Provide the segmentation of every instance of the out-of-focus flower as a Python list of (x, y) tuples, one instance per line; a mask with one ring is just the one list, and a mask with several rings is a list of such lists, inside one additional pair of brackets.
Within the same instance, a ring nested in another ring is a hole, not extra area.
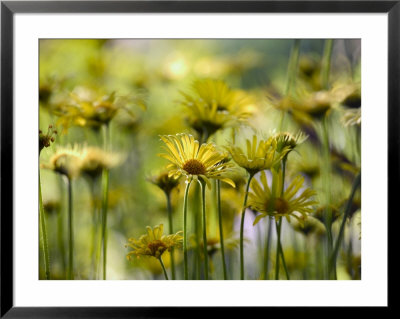
[(54, 155), (50, 158), (49, 163), (43, 165), (44, 168), (47, 168), (67, 177), (70, 179), (75, 178), (80, 175), (80, 160), (82, 155), (81, 150), (76, 144), (74, 147), (69, 146), (67, 147), (59, 147)]
[(296, 148), (296, 146), (302, 143), (307, 139), (307, 135), (303, 134), (305, 133), (300, 132), (295, 135), (292, 134), (288, 132), (280, 132), (275, 134), (271, 137), (276, 141), (276, 149), (279, 153), (286, 152), (286, 155), (287, 154)]
[(252, 141), (246, 138), (247, 153), (240, 147), (232, 145), (226, 147), (231, 155), (233, 160), (241, 167), (245, 169), (251, 176), (262, 170), (269, 169), (277, 164), (283, 157), (286, 154), (287, 150), (282, 150), (282, 152), (277, 152), (277, 144), (276, 139), (270, 138), (266, 140), (261, 140), (258, 142), (257, 136), (253, 135)]
[(353, 93), (355, 89), (353, 84), (347, 84), (339, 83), (334, 85), (331, 89), (327, 90), (309, 91), (305, 89), (298, 89), (295, 95), (283, 97), (280, 99), (269, 98), (269, 103), (278, 109), (291, 113), (296, 121), (302, 124), (310, 125), (315, 119), (320, 119), (323, 117), (333, 108), (344, 102)]
[(306, 218), (302, 217), (304, 216), (299, 216), (299, 217), (301, 221), (300, 223), (297, 219), (291, 220), (291, 224), (295, 230), (307, 236), (314, 234), (318, 236), (320, 236), (326, 233), (326, 229), (323, 223), (317, 219), (311, 216), (309, 216)]
[(105, 94), (83, 87), (76, 87), (71, 93), (68, 100), (53, 112), (60, 117), (58, 123), (63, 126), (64, 131), (71, 126), (77, 126), (88, 127), (98, 129), (103, 125), (107, 125), (114, 117), (119, 110), (123, 109), (130, 115), (134, 117), (133, 113), (128, 107), (129, 104), (136, 104), (144, 107), (144, 105), (139, 97), (135, 96), (119, 96), (114, 92), (109, 94)]
[(153, 229), (147, 225), (147, 234), (142, 236), (137, 240), (133, 238), (128, 239), (129, 243), (124, 246), (134, 249), (127, 254), (128, 261), (133, 256), (139, 257), (142, 256), (151, 256), (159, 259), (165, 251), (170, 251), (173, 247), (177, 248), (181, 246), (182, 240), (181, 231), (175, 234), (167, 235), (163, 235), (163, 224), (155, 226)]
[(82, 173), (91, 178), (95, 179), (100, 176), (104, 169), (110, 169), (119, 165), (125, 160), (124, 156), (120, 154), (116, 153), (107, 152), (97, 147), (86, 147), (82, 149), (80, 159), (80, 169)]
[(347, 84), (342, 86), (341, 91), (342, 89), (342, 94), (344, 98), (341, 103), (344, 106), (348, 108), (355, 109), (359, 109), (361, 106), (361, 84), (359, 83), (349, 83)]
[(211, 187), (209, 178), (218, 179), (235, 187), (235, 185), (232, 180), (226, 177), (225, 174), (232, 166), (231, 164), (224, 161), (226, 157), (223, 153), (218, 151), (215, 145), (211, 143), (205, 143), (201, 144), (190, 135), (186, 134), (178, 134), (176, 135), (161, 136), (161, 139), (166, 145), (165, 149), (167, 153), (160, 154), (158, 155), (172, 162), (167, 167), (169, 170), (169, 176), (176, 177), (183, 175), (189, 180), (195, 179), (199, 178), (206, 182), (209, 187)]
[(290, 216), (296, 218), (299, 222), (303, 221), (294, 213), (299, 213), (306, 219), (307, 215), (313, 211), (313, 205), (317, 204), (317, 202), (311, 198), (316, 194), (316, 192), (308, 188), (299, 193), (299, 190), (303, 187), (304, 179), (302, 176), (297, 176), (289, 185), (281, 197), (281, 191), (283, 182), (282, 177), (278, 172), (272, 171), (273, 176), (272, 187), (268, 186), (267, 176), (263, 170), (260, 177), (261, 184), (254, 178), (251, 184), (251, 191), (249, 194), (249, 207), (261, 213), (255, 218), (254, 225), (258, 223), (260, 219), (267, 216), (271, 216), (277, 219), (284, 217), (290, 222)]
[(320, 57), (308, 56), (303, 56), (299, 58), (298, 68), (299, 72), (299, 76), (306, 84), (310, 85), (313, 90), (321, 90), (321, 61)]
[[(315, 212), (314, 217), (315, 217), (323, 223), (325, 222), (325, 212), (327, 207), (325, 206), (320, 206)], [(337, 206), (331, 204), (329, 207), (332, 215), (332, 223), (337, 220), (337, 219), (340, 215), (340, 212)]]
[(255, 102), (248, 94), (243, 91), (230, 89), (224, 81), (207, 79), (205, 80), (198, 80), (193, 83), (193, 94), (181, 93), (184, 97), (183, 104), (187, 110), (189, 124), (199, 135), (205, 141), (217, 131), (226, 127), (234, 127), (243, 122), (254, 113), (255, 106)]
[(169, 175), (168, 171), (164, 171), (159, 174), (154, 176), (149, 177), (147, 180), (153, 184), (157, 186), (162, 190), (168, 195), (172, 192), (171, 191), (179, 185), (179, 178), (174, 177), (170, 176)]

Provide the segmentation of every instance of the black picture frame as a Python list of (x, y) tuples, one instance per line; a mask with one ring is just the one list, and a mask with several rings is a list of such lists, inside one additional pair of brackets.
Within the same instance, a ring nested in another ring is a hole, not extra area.
[[(13, 21), (15, 13), (124, 13), (128, 12), (145, 13), (209, 13), (236, 12), (255, 13), (259, 12), (272, 13), (388, 13), (388, 140), (388, 212), (398, 213), (397, 188), (399, 180), (399, 150), (400, 138), (398, 121), (400, 117), (400, 0), (394, 1), (1, 1), (1, 176), (1, 291), (1, 318), (98, 318), (181, 317), (190, 317), (187, 307), (154, 308), (136, 307), (47, 307), (15, 307), (13, 301), (13, 143)], [(288, 310), (297, 315), (306, 314), (310, 309), (292, 307)], [(212, 314), (216, 316), (226, 315), (227, 308), (212, 308)], [(196, 308), (196, 315), (209, 313), (210, 308)], [(244, 307), (235, 310), (235, 314), (249, 314), (249, 309)], [(388, 234), (393, 234), (389, 227), (394, 227), (393, 216), (389, 215)], [(390, 296), (387, 309), (390, 309)]]

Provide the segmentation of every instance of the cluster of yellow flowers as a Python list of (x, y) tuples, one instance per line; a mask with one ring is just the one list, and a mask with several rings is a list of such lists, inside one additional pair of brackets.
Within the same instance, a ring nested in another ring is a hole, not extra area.
[[(245, 141), (245, 152), (241, 146), (232, 143), (222, 148), (217, 147), (214, 143), (208, 141), (216, 132), (230, 126), (238, 125), (240, 121), (251, 115), (251, 98), (243, 92), (230, 89), (224, 82), (210, 79), (195, 81), (193, 95), (182, 93), (185, 99), (184, 104), (187, 108), (189, 123), (198, 135), (200, 140), (189, 134), (179, 133), (175, 135), (169, 135), (161, 136), (164, 146), (165, 153), (159, 155), (170, 162), (163, 174), (152, 182), (168, 193), (181, 176), (185, 177), (187, 187), (185, 193), (184, 220), (186, 221), (187, 192), (192, 181), (198, 181), (201, 185), (206, 184), (210, 189), (212, 185), (211, 180), (216, 180), (224, 182), (234, 188), (236, 186), (230, 175), (237, 165), (247, 171), (249, 177), (243, 209), (243, 216), (248, 206), (259, 213), (254, 224), (267, 215), (279, 220), (283, 216), (289, 221), (291, 215), (302, 223), (313, 210), (313, 206), (318, 203), (311, 198), (316, 194), (309, 188), (298, 194), (299, 190), (303, 187), (304, 179), (298, 175), (283, 192), (284, 177), (281, 173), (281, 165), (287, 158), (288, 154), (307, 138), (301, 133), (294, 135), (287, 132), (277, 133), (266, 139), (259, 139), (256, 135)], [(155, 235), (151, 236), (151, 228), (148, 228), (148, 235), (142, 237), (138, 240), (130, 239), (129, 247), (133, 249), (128, 255), (142, 255), (151, 256), (161, 259), (161, 255), (167, 250), (174, 246), (175, 242), (170, 238), (176, 238), (177, 234), (172, 237), (160, 237), (159, 226), (155, 230)], [(187, 261), (186, 230), (182, 237), (185, 257), (185, 279), (187, 279)], [(206, 237), (205, 206), (205, 199), (203, 195), (203, 242), (209, 242)], [(207, 248), (203, 244), (205, 263), (204, 276), (208, 278)], [(268, 184), (265, 171), (270, 169), (273, 175), (272, 184), (272, 190)], [(261, 185), (253, 177), (260, 172)], [(243, 232), (240, 239), (241, 248), (243, 245)]]
[[(334, 162), (334, 148), (329, 137), (329, 115), (340, 109), (338, 118), (345, 128), (352, 126), (357, 130), (361, 124), (361, 84), (353, 80), (338, 80), (329, 85), (329, 44), (324, 57), (326, 65), (312, 59), (300, 59), (293, 54), (289, 61), (287, 86), (283, 95), (268, 87), (269, 93), (260, 98), (249, 89), (243, 90), (230, 87), (224, 80), (209, 78), (195, 79), (188, 90), (179, 91), (180, 97), (177, 102), (183, 111), (177, 115), (182, 126), (160, 127), (156, 134), (161, 152), (157, 155), (165, 161), (165, 167), (159, 167), (159, 173), (146, 179), (164, 192), (168, 217), (168, 230), (164, 235), (164, 224), (159, 222), (153, 227), (147, 226), (145, 235), (128, 238), (126, 258), (130, 261), (135, 257), (150, 257), (167, 280), (169, 266), (172, 279), (189, 279), (189, 262), (195, 264), (192, 279), (207, 279), (213, 275), (213, 257), (216, 251), (221, 252), (221, 266), (224, 280), (229, 277), (225, 250), (239, 248), (240, 279), (245, 279), (245, 242), (263, 226), (262, 220), (268, 222), (270, 236), (272, 222), (276, 227), (275, 279), (279, 279), (279, 273), (282, 265), (288, 280), (291, 264), (286, 261), (281, 239), (282, 223), (287, 223), (306, 236), (313, 233), (326, 238), (326, 269), (322, 271), (325, 278), (336, 278), (336, 257), (342, 238), (342, 228), (336, 240), (332, 230), (332, 223), (341, 219), (338, 205), (333, 205), (331, 188)], [(118, 134), (110, 133), (111, 124), (122, 114), (120, 125), (131, 133), (137, 129), (138, 119), (131, 106), (138, 106), (145, 110), (145, 101), (139, 94), (120, 95), (115, 91), (108, 91), (100, 86), (71, 86), (70, 90), (60, 90), (63, 80), (50, 78), (41, 81), (39, 91), (39, 104), (49, 112), (51, 120), (56, 116), (56, 125), (62, 134), (74, 129), (87, 128), (86, 133), (97, 142), (99, 131), (103, 131), (103, 147), (73, 144), (74, 140), (70, 138), (63, 144), (72, 146), (57, 146), (41, 166), (62, 176), (68, 188), (68, 266), (65, 271), (67, 279), (74, 279), (74, 248), (72, 182), (82, 175), (91, 187), (94, 213), (90, 256), (92, 260), (91, 279), (98, 279), (101, 271), (106, 280), (107, 250), (107, 212), (112, 200), (109, 191), (109, 172), (127, 161), (133, 167), (138, 160), (133, 154), (143, 145), (133, 147), (129, 156), (112, 150), (124, 148), (123, 143), (133, 143), (119, 140)], [(267, 133), (262, 131), (262, 127), (253, 128), (266, 114), (261, 106), (272, 107), (276, 129)], [(39, 155), (54, 142), (58, 131), (50, 124), (46, 134), (39, 130)], [(50, 278), (46, 240), (45, 217), (40, 188), (40, 218), (46, 267), (46, 276)], [(183, 203), (181, 220), (182, 230), (174, 229), (172, 210)], [(351, 205), (355, 200), (354, 193), (339, 206), (344, 212), (342, 227), (351, 211)], [(361, 168), (338, 158), (339, 168), (358, 175)], [(96, 76), (104, 77), (103, 61), (92, 60), (89, 65)], [(214, 217), (213, 212), (218, 219), (218, 231), (210, 230), (208, 218)], [(307, 154), (303, 147), (309, 145), (322, 154)], [(173, 201), (174, 190), (180, 189), (183, 184), (186, 191), (178, 194), (179, 200)], [(303, 160), (307, 156), (313, 160), (297, 162), (291, 160), (297, 152)], [(245, 227), (246, 217), (253, 212), (252, 227)], [(310, 182), (305, 175), (319, 177), (318, 183)], [(165, 76), (165, 80), (174, 78), (172, 67)], [(265, 268), (268, 268), (269, 257), (265, 251)], [(285, 116), (290, 116), (290, 125), (285, 125)], [(240, 219), (239, 235), (233, 232), (239, 225), (238, 215)], [(111, 144), (110, 134), (119, 143)], [(143, 87), (138, 79), (135, 87)], [(269, 277), (266, 269), (263, 278)], [(94, 190), (101, 190), (96, 196)], [(280, 123), (275, 119), (280, 115)], [(230, 264), (234, 257), (229, 257)]]

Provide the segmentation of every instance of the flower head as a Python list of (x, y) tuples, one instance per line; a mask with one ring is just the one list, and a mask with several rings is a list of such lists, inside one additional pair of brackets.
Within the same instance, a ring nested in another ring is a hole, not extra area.
[(272, 171), (273, 177), (273, 188), (269, 186), (265, 172), (261, 172), (260, 180), (261, 184), (254, 178), (251, 184), (251, 191), (249, 194), (249, 206), (253, 209), (261, 213), (261, 214), (257, 216), (254, 222), (254, 225), (258, 223), (260, 219), (269, 215), (278, 219), (284, 216), (289, 222), (291, 216), (292, 216), (301, 222), (300, 217), (294, 213), (296, 212), (300, 213), (305, 219), (313, 210), (313, 205), (318, 203), (311, 198), (316, 194), (313, 190), (307, 188), (302, 193), (298, 194), (299, 190), (303, 187), (304, 178), (298, 175), (281, 195), (281, 191), (283, 182), (282, 177), (278, 172)]
[(277, 143), (275, 139), (271, 138), (267, 140), (261, 140), (258, 142), (256, 135), (253, 135), (252, 141), (246, 139), (247, 152), (243, 151), (240, 147), (232, 145), (227, 147), (227, 149), (231, 155), (233, 160), (241, 167), (245, 169), (249, 174), (253, 175), (262, 170), (269, 169), (279, 162), (282, 158), (286, 151), (282, 151), (282, 153), (277, 152)]
[(166, 145), (165, 149), (167, 153), (160, 154), (160, 156), (172, 162), (166, 167), (170, 169), (169, 176), (176, 177), (183, 175), (190, 180), (199, 178), (205, 182), (210, 186), (209, 178), (218, 179), (235, 187), (233, 181), (224, 175), (232, 166), (231, 164), (226, 162), (226, 155), (218, 151), (215, 145), (211, 143), (205, 143), (201, 144), (190, 135), (184, 134), (161, 136), (161, 139)]
[(45, 135), (40, 129), (39, 132), (39, 155), (41, 151), (41, 150), (46, 147), (46, 148), (50, 146), (52, 142), (56, 141), (55, 140), (54, 135), (58, 134), (57, 133), (57, 129), (56, 131), (53, 127), (53, 125), (50, 125), (49, 124), (47, 133)]
[(243, 91), (230, 89), (225, 82), (218, 80), (204, 79), (206, 80), (198, 80), (193, 83), (193, 94), (181, 93), (184, 97), (183, 105), (187, 106), (188, 116), (188, 121), (191, 127), (202, 136), (209, 137), (217, 131), (228, 126), (234, 126), (248, 118), (252, 113), (254, 106), (254, 102), (252, 98)]
[(124, 109), (130, 116), (132, 112), (127, 107), (127, 105), (133, 102), (139, 105), (144, 105), (136, 101), (136, 97), (119, 96), (114, 92), (107, 94), (83, 87), (77, 87), (70, 94), (69, 98), (59, 108), (55, 113), (60, 116), (59, 123), (63, 126), (64, 130), (71, 126), (86, 126), (94, 129), (98, 129), (103, 125), (107, 125), (114, 117), (119, 110)]
[(132, 255), (133, 255), (139, 258), (141, 256), (152, 256), (156, 258), (160, 258), (165, 251), (171, 251), (171, 248), (176, 247), (180, 247), (182, 242), (183, 237), (181, 235), (181, 231), (175, 234), (167, 235), (163, 235), (163, 224), (155, 226), (153, 229), (147, 225), (147, 234), (142, 236), (137, 240), (133, 238), (128, 239), (129, 243), (124, 246), (134, 249), (127, 254), (127, 258), (129, 261)]
[(57, 149), (55, 154), (51, 157), (48, 164), (44, 165), (45, 168), (48, 168), (62, 175), (64, 175), (70, 179), (77, 177), (80, 173), (80, 169), (81, 151), (77, 146), (72, 147), (61, 147)]
[(170, 194), (172, 190), (178, 186), (179, 184), (179, 178), (174, 177), (169, 175), (168, 171), (164, 171), (159, 174), (154, 176), (149, 177), (147, 180), (153, 184), (157, 186), (167, 194)]
[(286, 152), (286, 154), (290, 152), (296, 148), (296, 146), (302, 143), (307, 139), (307, 135), (306, 135), (301, 132), (295, 135), (290, 134), (292, 133), (286, 132), (279, 132), (272, 136), (272, 137), (276, 142), (277, 150), (279, 153)]
[(313, 216), (309, 216), (306, 218), (302, 217), (304, 216), (299, 216), (299, 220), (295, 219), (291, 224), (295, 230), (307, 236), (314, 234), (319, 235), (317, 236), (326, 234), (326, 229), (323, 223), (314, 217)]
[(107, 152), (97, 147), (86, 147), (81, 151), (80, 162), (80, 169), (83, 174), (94, 179), (100, 176), (104, 168), (105, 169), (110, 169), (119, 165), (123, 162), (124, 158), (121, 154)]

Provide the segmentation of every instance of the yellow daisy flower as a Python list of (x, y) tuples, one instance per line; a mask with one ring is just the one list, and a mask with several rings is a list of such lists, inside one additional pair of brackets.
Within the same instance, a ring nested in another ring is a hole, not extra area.
[(240, 147), (232, 145), (227, 147), (227, 149), (230, 154), (235, 162), (241, 167), (245, 169), (252, 176), (258, 172), (264, 170), (269, 169), (279, 162), (282, 158), (284, 153), (286, 155), (286, 150), (279, 153), (277, 150), (277, 143), (276, 139), (270, 138), (267, 140), (261, 140), (258, 142), (257, 136), (253, 135), (252, 141), (246, 138), (247, 153)]
[(189, 180), (195, 179), (196, 181), (199, 178), (205, 182), (211, 188), (210, 178), (218, 179), (234, 187), (236, 186), (233, 181), (227, 177), (225, 177), (225, 173), (232, 167), (232, 164), (226, 162), (226, 154), (219, 152), (214, 144), (210, 143), (206, 143), (200, 144), (192, 135), (184, 134), (179, 134), (175, 135), (161, 136), (161, 140), (167, 145), (163, 148), (168, 152), (158, 155), (172, 162), (166, 167), (170, 169), (169, 176), (176, 177), (183, 175)]
[(129, 243), (124, 246), (134, 249), (127, 254), (127, 259), (130, 260), (132, 256), (140, 257), (141, 256), (151, 256), (159, 259), (166, 250), (170, 251), (174, 247), (178, 248), (181, 246), (183, 237), (181, 235), (181, 231), (175, 234), (167, 235), (163, 235), (163, 224), (155, 226), (153, 229), (147, 225), (147, 234), (142, 236), (137, 240), (133, 238), (128, 239)]
[(204, 141), (207, 141), (208, 137), (212, 135), (217, 131), (226, 127), (234, 126), (245, 120), (252, 115), (255, 107), (255, 103), (251, 97), (243, 91), (230, 89), (225, 82), (218, 80), (204, 79), (206, 80), (198, 80), (193, 83), (193, 88), (194, 94), (190, 94), (182, 93), (185, 99), (182, 103), (187, 107), (189, 117), (188, 118), (189, 125), (202, 137)]
[(268, 184), (266, 173), (262, 172), (260, 177), (261, 185), (257, 180), (253, 179), (251, 186), (251, 191), (249, 194), (249, 206), (261, 213), (256, 218), (253, 225), (257, 224), (260, 220), (260, 219), (269, 215), (278, 219), (284, 216), (290, 223), (290, 217), (292, 216), (301, 222), (302, 221), (299, 216), (294, 213), (299, 212), (305, 219), (313, 210), (313, 205), (318, 203), (311, 198), (316, 194), (313, 190), (307, 188), (301, 194), (297, 194), (302, 187), (304, 182), (304, 177), (298, 176), (294, 179), (281, 196), (282, 182), (283, 184), (281, 174), (273, 171), (273, 184), (272, 190)]

